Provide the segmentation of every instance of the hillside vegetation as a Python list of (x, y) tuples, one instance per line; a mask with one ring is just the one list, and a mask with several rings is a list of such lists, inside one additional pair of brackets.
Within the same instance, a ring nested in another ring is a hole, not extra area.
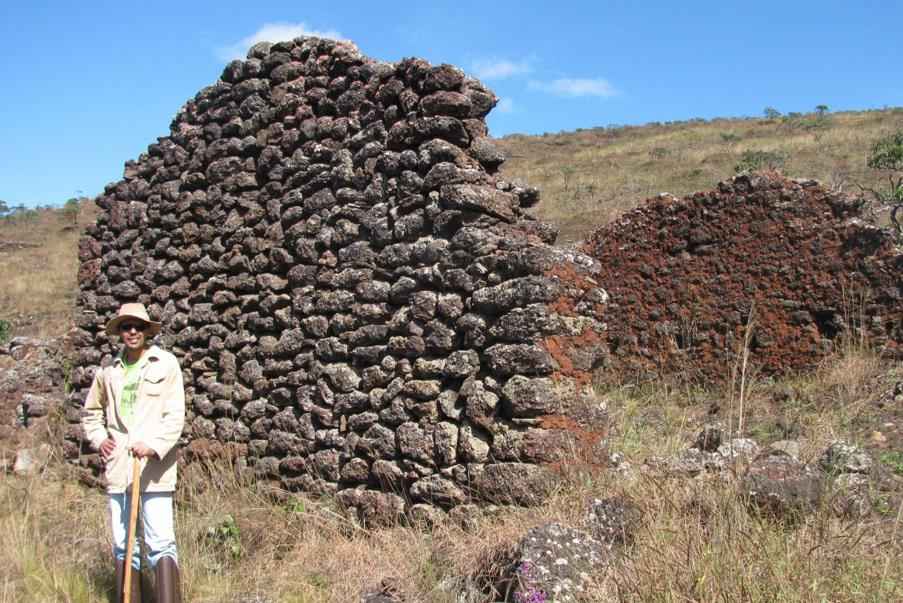
[(716, 183), (733, 175), (738, 167), (776, 167), (789, 177), (813, 178), (834, 189), (858, 193), (858, 185), (874, 189), (886, 184), (886, 174), (867, 168), (866, 160), (874, 141), (903, 127), (903, 108), (879, 111), (813, 114), (764, 119), (715, 119), (629, 127), (597, 128), (537, 136), (510, 135), (497, 141), (510, 158), (502, 167), (503, 175), (541, 188), (542, 196), (535, 215), (561, 227), (560, 243), (573, 243), (651, 196), (666, 192), (679, 196), (714, 187)]
[(81, 230), (94, 220), (97, 210), (93, 203), (87, 200), (82, 202), (77, 213), (54, 208), (45, 208), (18, 212), (0, 219), (0, 313), (0, 318), (8, 327), (0, 329), (6, 336), (23, 335), (49, 336), (62, 334), (71, 326), (77, 285), (76, 275), (78, 268), (77, 245)]

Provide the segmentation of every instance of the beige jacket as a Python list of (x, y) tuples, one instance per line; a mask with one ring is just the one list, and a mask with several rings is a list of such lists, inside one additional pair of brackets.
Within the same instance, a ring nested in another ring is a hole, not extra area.
[(121, 392), (125, 376), (121, 353), (110, 366), (98, 370), (86, 399), (82, 423), (87, 438), (96, 450), (107, 437), (112, 437), (116, 443), (114, 453), (106, 464), (107, 489), (109, 493), (124, 493), (131, 483), (131, 459), (127, 451), (133, 442), (143, 442), (156, 452), (157, 457), (146, 458), (141, 477), (141, 490), (151, 492), (173, 491), (176, 485), (177, 469), (175, 446), (179, 439), (184, 425), (185, 403), (182, 374), (178, 361), (174, 355), (155, 346), (150, 346), (141, 361), (141, 373), (133, 416), (128, 422), (119, 413)]

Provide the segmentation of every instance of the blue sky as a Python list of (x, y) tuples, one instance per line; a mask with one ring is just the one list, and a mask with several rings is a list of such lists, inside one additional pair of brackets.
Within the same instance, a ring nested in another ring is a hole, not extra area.
[(416, 55), (435, 63), (449, 62), (482, 79), (502, 99), (488, 119), (492, 135), (553, 132), (608, 125), (729, 116), (759, 116), (767, 105), (784, 112), (810, 110), (822, 103), (837, 111), (903, 105), (903, 45), (899, 41), (899, 25), (903, 20), (903, 2), (798, 1), (626, 2), (437, 1), (373, 2), (183, 0), (136, 3), (96, 1), (80, 2), (3, 1), (0, 11), (0, 199), (11, 205), (59, 204), (73, 196), (98, 194), (106, 183), (121, 179), (123, 164), (168, 131), (168, 124), (181, 105), (201, 88), (215, 82), (229, 58), (260, 37), (317, 32), (354, 41), (370, 57), (390, 61)]

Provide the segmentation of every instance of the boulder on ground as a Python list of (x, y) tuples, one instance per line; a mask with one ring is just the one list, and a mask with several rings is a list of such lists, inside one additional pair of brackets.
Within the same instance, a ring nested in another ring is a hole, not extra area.
[(799, 514), (809, 512), (815, 509), (821, 501), (823, 492), (823, 481), (820, 474), (807, 465), (788, 455), (778, 451), (773, 451), (768, 454), (759, 456), (749, 467), (741, 482), (741, 492), (748, 500), (752, 507), (764, 514), (783, 520), (796, 520)]

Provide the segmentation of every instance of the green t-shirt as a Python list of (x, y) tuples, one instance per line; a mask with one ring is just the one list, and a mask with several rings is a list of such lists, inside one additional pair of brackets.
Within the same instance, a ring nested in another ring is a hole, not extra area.
[(125, 377), (120, 398), (120, 412), (125, 420), (130, 421), (134, 415), (135, 405), (141, 372), (141, 361), (130, 364), (123, 360), (123, 364), (125, 371)]

